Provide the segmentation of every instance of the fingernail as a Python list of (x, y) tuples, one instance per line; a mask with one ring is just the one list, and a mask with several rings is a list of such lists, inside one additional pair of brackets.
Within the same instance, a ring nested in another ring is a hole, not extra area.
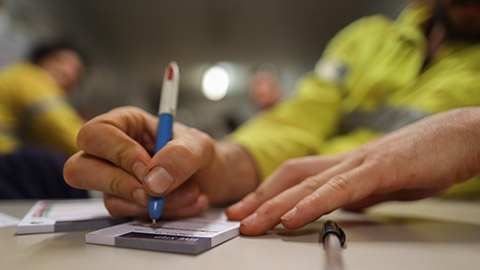
[(297, 209), (296, 207), (292, 209), (280, 218), (282, 219), (280, 220), (284, 221), (288, 221), (292, 220), (295, 215), (296, 215)]
[(134, 162), (132, 166), (132, 170), (137, 178), (140, 182), (143, 177), (145, 170), (146, 167), (144, 163), (137, 161), (138, 162)]
[(257, 213), (254, 213), (243, 220), (241, 221), (241, 225), (246, 226), (250, 226), (254, 221), (255, 223), (255, 221), (257, 217)]
[(174, 181), (173, 177), (163, 168), (161, 167), (154, 167), (145, 177), (144, 179), (145, 183), (149, 189), (155, 193), (161, 194), (167, 191), (173, 183)]
[(136, 189), (132, 194), (133, 199), (134, 198), (136, 202), (143, 206), (147, 206), (148, 204), (148, 200), (146, 192), (141, 188), (138, 189)]
[(205, 210), (208, 206), (208, 197), (206, 195), (202, 194), (203, 195), (200, 195), (197, 201), (201, 206), (202, 204), (202, 210)]
[(233, 212), (237, 212), (243, 207), (243, 203), (244, 202), (240, 201), (234, 204), (227, 208), (229, 209), (226, 210)]

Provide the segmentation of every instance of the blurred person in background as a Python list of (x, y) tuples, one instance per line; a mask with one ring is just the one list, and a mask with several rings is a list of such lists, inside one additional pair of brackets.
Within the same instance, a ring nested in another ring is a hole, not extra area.
[(255, 73), (252, 77), (250, 82), (249, 93), (250, 97), (257, 109), (261, 110), (265, 110), (271, 108), (277, 104), (280, 100), (282, 95), (282, 91), (281, 86), (278, 80), (278, 72), (276, 66), (268, 63), (264, 63), (258, 67)]
[(67, 102), (67, 98), (84, 70), (86, 61), (82, 53), (73, 46), (64, 42), (56, 42), (36, 46), (31, 50), (27, 61), (15, 63), (1, 71), (0, 76), (0, 198), (7, 199), (69, 197), (86, 197), (86, 192), (72, 188), (64, 184), (62, 173), (64, 163), (67, 157), (79, 150), (76, 141), (77, 134), (84, 122), (75, 109)]
[[(247, 109), (236, 108), (233, 113), (231, 112), (226, 115), (224, 120), (227, 131), (229, 134), (235, 130), (250, 118), (254, 114), (273, 107), (279, 102), (282, 96), (282, 89), (279, 81), (278, 80), (278, 71), (275, 65), (270, 63), (263, 63), (257, 67), (250, 79), (248, 90), (248, 99), (244, 102), (238, 102), (236, 103)], [(248, 113), (242, 113), (242, 111), (248, 111)], [(207, 131), (211, 135), (211, 134)]]
[(241, 220), (240, 232), (250, 235), (262, 234), (281, 222), (287, 228), (298, 228), (338, 208), (344, 207), (356, 210), (387, 200), (412, 200), (437, 195), (461, 182), (472, 185), (461, 190), (479, 198), (479, 179), (468, 180), (480, 172), (480, 94), (480, 0), (440, 0), (436, 1), (414, 1), (404, 10), (396, 21), (377, 15), (359, 19), (342, 30), (331, 40), (314, 70), (301, 79), (295, 96), (262, 113), (238, 129), (223, 141), (215, 142), (208, 135), (177, 123), (174, 128), (173, 140), (152, 157), (157, 118), (135, 108), (124, 108), (113, 110), (90, 121), (80, 131), (78, 140), (81, 151), (70, 158), (65, 167), (65, 178), (73, 187), (103, 191), (105, 203), (111, 214), (118, 216), (147, 216), (147, 194), (166, 197), (163, 218), (195, 215), (209, 204), (221, 205), (241, 200), (226, 210), (230, 219)]

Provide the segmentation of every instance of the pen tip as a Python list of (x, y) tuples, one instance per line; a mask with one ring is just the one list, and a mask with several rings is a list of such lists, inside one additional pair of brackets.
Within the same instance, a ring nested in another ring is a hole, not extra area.
[(153, 220), (152, 218), (152, 222), (155, 226), (157, 220), (154, 218)]

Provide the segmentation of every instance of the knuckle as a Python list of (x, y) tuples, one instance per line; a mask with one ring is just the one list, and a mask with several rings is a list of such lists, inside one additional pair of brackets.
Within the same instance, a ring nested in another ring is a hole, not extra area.
[(321, 199), (317, 193), (313, 193), (303, 199), (300, 204), (301, 207), (314, 207), (319, 205), (319, 201), (321, 201)]
[(127, 149), (124, 147), (118, 147), (114, 153), (114, 157), (110, 159), (112, 162), (118, 166), (124, 167), (122, 165), (124, 162), (125, 158), (128, 154), (128, 149)]
[(381, 152), (374, 153), (370, 161), (371, 162), (377, 165), (382, 165), (380, 166), (384, 167), (388, 166), (393, 163), (396, 158), (398, 158), (398, 155), (394, 153), (387, 151), (379, 151)]
[(315, 191), (319, 186), (318, 180), (314, 176), (306, 178), (301, 184), (303, 190), (307, 193), (311, 193)]
[(187, 178), (191, 176), (194, 172), (200, 162), (202, 158), (201, 154), (194, 150), (194, 149), (184, 142), (178, 141), (175, 142), (171, 141), (172, 144), (169, 153), (168, 152), (169, 159), (172, 163), (169, 169), (171, 171), (175, 174), (182, 178)]
[(339, 175), (330, 179), (327, 183), (328, 186), (332, 189), (339, 193), (346, 193), (350, 192), (351, 184), (351, 183), (348, 179), (341, 175)]
[(261, 199), (265, 196), (265, 192), (263, 188), (258, 188), (250, 195), (252, 199), (256, 200), (260, 200)]
[(131, 171), (131, 167), (133, 162), (137, 160), (145, 160), (147, 155), (145, 153), (145, 149), (136, 146), (129, 143), (119, 143), (114, 149), (106, 154), (109, 161), (122, 168), (127, 171)]
[(281, 170), (283, 172), (288, 172), (294, 170), (295, 170), (299, 163), (297, 159), (290, 159), (285, 161), (280, 165), (279, 170)]
[(186, 160), (191, 160), (193, 159), (200, 158), (200, 154), (198, 153), (191, 147), (185, 142), (181, 141), (171, 141), (172, 146), (173, 146), (171, 151), (172, 151), (173, 156), (177, 156), (181, 159)]
[(116, 150), (115, 149), (114, 155), (110, 160), (115, 164), (120, 167), (126, 169), (128, 172), (131, 168), (131, 163), (133, 163), (133, 160), (142, 160), (143, 153), (142, 149), (126, 144), (120, 144)]
[(246, 201), (251, 203), (255, 203), (263, 201), (265, 196), (265, 192), (263, 188), (257, 188), (256, 190), (249, 194), (247, 196), (245, 199)]
[(120, 180), (118, 176), (112, 176), (112, 177), (108, 183), (108, 188), (107, 186), (108, 191), (107, 192), (114, 195), (121, 195), (122, 188), (121, 178)]
[(267, 216), (277, 211), (280, 207), (279, 203), (273, 200), (272, 200), (265, 202), (261, 207), (261, 212)]
[(370, 160), (365, 163), (365, 168), (372, 172), (372, 177), (370, 177), (370, 182), (383, 182), (387, 180), (387, 182), (396, 182), (398, 178), (406, 172), (404, 165), (406, 160), (409, 164), (411, 162), (404, 157), (393, 152), (386, 151), (382, 151), (374, 154)]
[(188, 129), (192, 137), (193, 136), (196, 140), (195, 144), (200, 145), (200, 147), (201, 153), (197, 153), (197, 155), (208, 156), (210, 156), (214, 151), (214, 140), (207, 134), (197, 129), (193, 128), (190, 128)]

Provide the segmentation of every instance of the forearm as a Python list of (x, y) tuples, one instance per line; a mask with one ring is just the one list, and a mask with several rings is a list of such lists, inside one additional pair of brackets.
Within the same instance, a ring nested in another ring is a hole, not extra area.
[[(480, 107), (463, 107), (435, 114), (414, 123), (392, 133), (386, 135), (361, 147), (357, 151), (368, 151), (372, 149), (378, 150), (380, 144), (389, 146), (395, 142), (396, 148), (400, 149), (407, 153), (409, 164), (411, 170), (419, 170), (413, 176), (421, 173), (431, 179), (428, 185), (438, 185), (445, 186), (464, 181), (480, 173)], [(414, 180), (409, 183), (408, 188), (419, 188)], [(404, 176), (406, 179), (411, 177)]]

